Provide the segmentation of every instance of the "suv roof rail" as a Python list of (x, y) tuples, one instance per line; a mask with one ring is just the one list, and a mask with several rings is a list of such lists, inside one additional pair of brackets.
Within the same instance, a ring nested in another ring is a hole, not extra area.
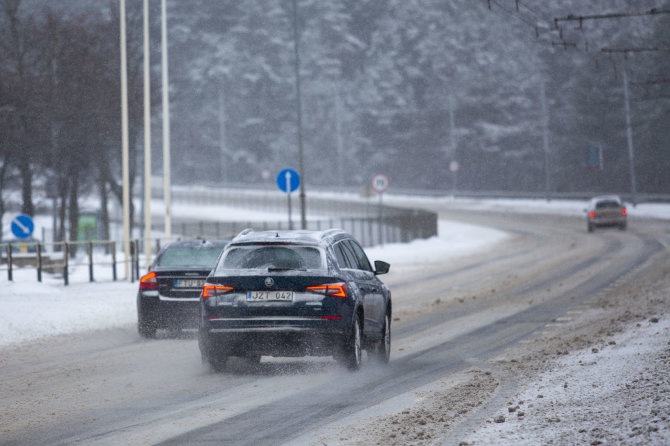
[(327, 237), (334, 234), (346, 232), (343, 229), (339, 228), (333, 228), (323, 231), (322, 236), (323, 237)]
[(235, 239), (242, 237), (249, 234), (249, 233), (254, 232), (252, 228), (245, 228), (237, 234), (234, 238)]

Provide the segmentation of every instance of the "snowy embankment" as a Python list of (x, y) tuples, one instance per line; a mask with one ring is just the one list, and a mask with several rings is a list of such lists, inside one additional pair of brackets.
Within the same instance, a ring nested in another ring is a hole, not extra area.
[[(88, 268), (83, 264), (71, 270), (70, 286), (64, 286), (62, 277), (44, 274), (42, 283), (37, 282), (34, 268), (21, 268), (14, 270), (14, 281), (8, 282), (5, 277), (0, 278), (0, 346), (52, 335), (123, 326), (135, 323), (137, 317), (135, 300), (138, 286), (125, 280), (115, 282), (111, 280), (111, 270), (102, 267), (96, 271), (96, 282), (88, 283)], [(391, 263), (394, 272), (401, 272), (405, 269), (420, 266), (422, 262), (433, 262), (439, 259), (463, 255), (484, 249), (504, 237), (504, 233), (486, 228), (443, 221), (439, 226), (439, 236), (424, 240), (416, 240), (407, 244), (389, 244), (368, 249), (368, 254), (372, 260), (382, 259)]]

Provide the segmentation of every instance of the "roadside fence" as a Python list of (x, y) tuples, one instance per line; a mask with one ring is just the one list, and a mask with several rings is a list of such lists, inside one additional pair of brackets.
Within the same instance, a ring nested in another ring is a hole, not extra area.
[[(152, 256), (159, 252), (161, 244), (171, 241), (164, 238), (154, 238), (147, 240), (135, 238), (130, 241), (130, 254), (127, 260), (122, 241), (104, 240), (46, 243), (35, 241), (0, 243), (0, 281), (4, 275), (9, 281), (13, 281), (16, 268), (34, 268), (37, 281), (41, 283), (44, 273), (51, 274), (51, 278), (62, 277), (63, 285), (69, 285), (74, 267), (80, 272), (76, 277), (80, 280), (84, 276), (80, 273), (82, 266), (87, 270), (87, 281), (94, 282), (98, 276), (115, 281), (119, 279), (119, 267), (123, 272), (123, 280), (135, 281), (139, 279), (141, 270), (146, 264), (145, 243), (152, 243)], [(322, 230), (338, 227), (350, 233), (365, 247), (394, 243), (405, 243), (415, 239), (429, 238), (437, 235), (437, 214), (427, 211), (389, 207), (385, 206), (383, 216), (337, 217), (325, 219), (311, 219), (307, 221), (307, 230)], [(267, 222), (179, 221), (173, 223), (173, 240), (203, 238), (229, 240), (246, 227), (256, 230), (271, 230), (298, 229), (299, 223), (286, 221)], [(157, 235), (163, 230), (162, 225), (153, 225), (152, 229)]]

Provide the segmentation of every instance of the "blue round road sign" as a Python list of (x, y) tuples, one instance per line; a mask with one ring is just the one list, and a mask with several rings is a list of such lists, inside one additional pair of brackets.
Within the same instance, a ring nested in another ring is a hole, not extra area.
[(277, 183), (279, 189), (286, 193), (294, 192), (299, 186), (300, 182), (300, 175), (294, 169), (287, 168), (279, 172), (276, 179)]
[(13, 219), (11, 223), (11, 230), (15, 237), (19, 239), (24, 239), (28, 238), (32, 235), (34, 228), (34, 224), (32, 218), (29, 216), (24, 214), (20, 214)]

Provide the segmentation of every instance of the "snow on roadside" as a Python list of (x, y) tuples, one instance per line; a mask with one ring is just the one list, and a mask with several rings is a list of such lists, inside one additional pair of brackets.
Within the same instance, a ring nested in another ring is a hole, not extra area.
[[(53, 335), (116, 327), (133, 324), (137, 321), (136, 302), (137, 284), (124, 280), (114, 282), (106, 268), (96, 267), (95, 282), (89, 284), (87, 266), (72, 267), (69, 287), (64, 285), (61, 277), (44, 273), (43, 283), (37, 282), (35, 269), (31, 267), (14, 269), (14, 280), (10, 282), (4, 277), (0, 278), (0, 346)], [(438, 230), (439, 236), (424, 240), (417, 240), (404, 244), (388, 244), (381, 247), (374, 247), (366, 250), (372, 261), (378, 259), (390, 262), (394, 272), (401, 272), (428, 262), (433, 262), (468, 254), (485, 248), (505, 237), (503, 232), (477, 226), (441, 221)]]
[(46, 280), (43, 284), (36, 282), (34, 269), (28, 270), (24, 268), (14, 272), (14, 281), (1, 283), (0, 300), (0, 346), (36, 339), (48, 336), (128, 325), (136, 321), (135, 298), (138, 286), (127, 281), (88, 283), (77, 283), (73, 279), (68, 287), (64, 286), (61, 280), (51, 280), (45, 275)]
[(464, 438), (461, 444), (476, 445), (499, 444), (529, 445), (544, 444), (668, 444), (670, 440), (670, 380), (668, 374), (670, 367), (670, 319), (652, 318), (615, 336), (603, 348), (590, 347), (557, 359), (552, 372), (542, 374), (524, 383), (522, 389), (506, 407), (474, 433)]
[(383, 260), (390, 263), (393, 272), (404, 272), (410, 269), (421, 269), (427, 264), (443, 261), (447, 259), (469, 254), (489, 248), (507, 237), (505, 232), (483, 227), (443, 220), (439, 220), (438, 225), (438, 236), (427, 239), (414, 240), (408, 243), (398, 243), (366, 248), (366, 252), (371, 261), (378, 260)]

